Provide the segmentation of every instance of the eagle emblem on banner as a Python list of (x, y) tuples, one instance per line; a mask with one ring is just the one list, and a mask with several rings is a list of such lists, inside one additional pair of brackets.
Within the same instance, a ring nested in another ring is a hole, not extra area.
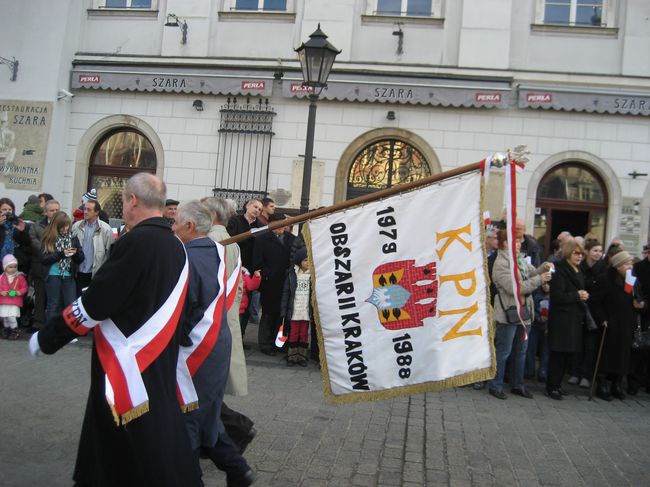
[(438, 284), (436, 263), (432, 262), (421, 266), (415, 266), (415, 260), (404, 260), (380, 265), (373, 271), (373, 292), (366, 301), (376, 307), (381, 325), (388, 330), (398, 330), (423, 326), (425, 318), (435, 318), (438, 292)]

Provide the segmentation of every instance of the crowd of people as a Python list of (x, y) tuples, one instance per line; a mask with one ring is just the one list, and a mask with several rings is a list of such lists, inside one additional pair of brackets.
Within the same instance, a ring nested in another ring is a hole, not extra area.
[[(164, 182), (150, 174), (140, 173), (129, 180), (123, 193), (124, 225), (115, 233), (105, 221), (94, 190), (84, 194), (83, 203), (70, 218), (50, 194), (30, 196), (18, 218), (12, 201), (0, 198), (0, 232), (3, 272), (0, 278), (0, 311), (4, 338), (17, 339), (21, 329), (33, 333), (29, 345), (33, 355), (54, 353), (75, 338), (94, 330), (91, 385), (74, 476), (76, 485), (202, 485), (199, 457), (207, 458), (226, 473), (228, 487), (250, 486), (257, 477), (242, 455), (257, 433), (252, 420), (224, 404), (224, 394), (247, 395), (247, 379), (243, 340), (249, 322), (257, 320), (259, 352), (272, 356), (285, 352), (287, 366), (304, 366), (319, 356), (312, 309), (310, 269), (305, 242), (280, 223), (286, 219), (270, 198), (248, 200), (239, 213), (233, 201), (213, 197), (185, 202), (167, 199)], [(585, 388), (595, 387), (597, 396), (607, 401), (650, 388), (648, 351), (632, 348), (635, 330), (647, 330), (650, 319), (650, 244), (644, 247), (644, 259), (636, 263), (617, 239), (606, 250), (593, 234), (575, 238), (565, 231), (557, 237), (546, 260), (539, 242), (526, 233), (524, 222), (517, 219), (514, 245), (510, 245), (506, 228), (487, 227), (486, 244), (495, 333), (496, 376), (490, 381), (473, 385), (499, 399), (507, 399), (506, 383), (511, 393), (526, 398), (533, 397), (526, 382), (535, 379), (546, 384), (546, 396), (559, 401), (567, 395), (563, 381)], [(224, 246), (214, 244), (272, 223), (273, 230)], [(513, 287), (511, 263), (515, 264), (519, 284), (519, 301)]]
[[(526, 234), (524, 221), (517, 220), (515, 227), (515, 259), (510, 258), (511, 248), (504, 224), (487, 228), (486, 241), (495, 330), (496, 375), (490, 382), (473, 384), (475, 389), (482, 389), (487, 385), (489, 394), (499, 399), (506, 399), (505, 382), (510, 385), (510, 393), (527, 398), (534, 397), (526, 386), (526, 379), (545, 383), (545, 395), (554, 400), (561, 400), (569, 394), (563, 386), (565, 382), (589, 390), (605, 401), (637, 394), (642, 387), (650, 393), (650, 351), (635, 345), (635, 333), (647, 331), (650, 323), (649, 297), (650, 291), (650, 244), (643, 247), (643, 259), (636, 262), (619, 239), (614, 239), (603, 253), (603, 245), (594, 234), (573, 237), (569, 232), (561, 232), (552, 243), (550, 255), (544, 260), (541, 245), (531, 236)], [(509, 262), (516, 262), (521, 308), (518, 313)]]
[(3, 277), (0, 281), (0, 316), (3, 320), (2, 338), (17, 340), (21, 333), (31, 333), (43, 327), (47, 319), (57, 315), (78, 297), (107, 258), (114, 239), (112, 230), (107, 222), (100, 220), (101, 207), (94, 192), (88, 192), (84, 196), (80, 210), (82, 216), (74, 223), (68, 215), (60, 210), (60, 204), (48, 192), (30, 196), (18, 216), (14, 202), (7, 198), (0, 198), (0, 240), (2, 244), (0, 256), (3, 261)]

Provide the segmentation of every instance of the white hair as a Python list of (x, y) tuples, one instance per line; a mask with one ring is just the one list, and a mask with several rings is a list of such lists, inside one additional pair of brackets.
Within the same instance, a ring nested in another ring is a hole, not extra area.
[(212, 226), (212, 216), (208, 208), (198, 200), (193, 200), (179, 204), (176, 218), (180, 224), (190, 222), (194, 223), (197, 232), (200, 233), (207, 234), (210, 230)]
[(232, 207), (227, 200), (217, 197), (210, 197), (200, 200), (206, 207), (214, 216), (219, 223), (225, 225), (234, 213)]

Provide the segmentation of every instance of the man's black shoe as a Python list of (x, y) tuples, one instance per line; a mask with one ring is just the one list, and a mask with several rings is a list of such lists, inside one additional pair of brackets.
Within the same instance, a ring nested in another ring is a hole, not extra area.
[(555, 390), (547, 391), (546, 390), (545, 395), (550, 398), (556, 400), (562, 400), (563, 396), (558, 389), (553, 389)]
[(239, 477), (233, 478), (227, 478), (227, 487), (247, 487), (251, 485), (256, 481), (257, 477), (253, 470), (248, 470), (244, 475)]
[(522, 389), (514, 388), (516, 389), (511, 389), (511, 393), (525, 398), (532, 399), (533, 397), (532, 393), (531, 393), (526, 389)]
[(563, 396), (567, 396), (571, 394), (570, 393), (564, 390), (561, 387), (556, 390)]
[(260, 352), (266, 355), (270, 356), (274, 356), (277, 354), (276, 350), (272, 349), (260, 349)]
[(494, 389), (489, 389), (489, 394), (496, 398), (503, 400), (507, 399), (507, 395), (502, 391)]

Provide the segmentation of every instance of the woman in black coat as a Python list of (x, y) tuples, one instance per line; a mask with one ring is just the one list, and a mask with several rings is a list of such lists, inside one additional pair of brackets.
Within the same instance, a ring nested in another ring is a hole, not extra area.
[(553, 399), (558, 400), (568, 393), (561, 389), (561, 383), (565, 373), (575, 360), (575, 355), (583, 350), (583, 324), (585, 312), (583, 303), (590, 297), (585, 288), (584, 277), (579, 267), (584, 255), (584, 251), (581, 245), (574, 240), (568, 240), (562, 248), (563, 259), (555, 265), (556, 272), (550, 282), (550, 299), (548, 323), (549, 363), (549, 368), (546, 386), (546, 395)]
[[(568, 382), (571, 384), (578, 384), (584, 388), (590, 387), (593, 375), (596, 357), (599, 334), (598, 330), (592, 331), (584, 330), (583, 339), (583, 351), (577, 357)], [(579, 267), (584, 276), (584, 288), (593, 299), (593, 292), (597, 278), (607, 270), (607, 265), (603, 258), (603, 249), (602, 245), (597, 239), (586, 240), (584, 247), (585, 251), (585, 255)], [(591, 298), (587, 304), (591, 307)]]
[(621, 385), (622, 377), (628, 373), (633, 335), (636, 326), (635, 307), (642, 307), (643, 303), (634, 302), (632, 290), (625, 291), (625, 276), (627, 271), (632, 269), (632, 256), (624, 250), (610, 257), (608, 271), (597, 279), (592, 300), (592, 306), (595, 321), (604, 327), (604, 342), (598, 372), (598, 382), (597, 396), (611, 402), (611, 396), (621, 399), (625, 398)]

